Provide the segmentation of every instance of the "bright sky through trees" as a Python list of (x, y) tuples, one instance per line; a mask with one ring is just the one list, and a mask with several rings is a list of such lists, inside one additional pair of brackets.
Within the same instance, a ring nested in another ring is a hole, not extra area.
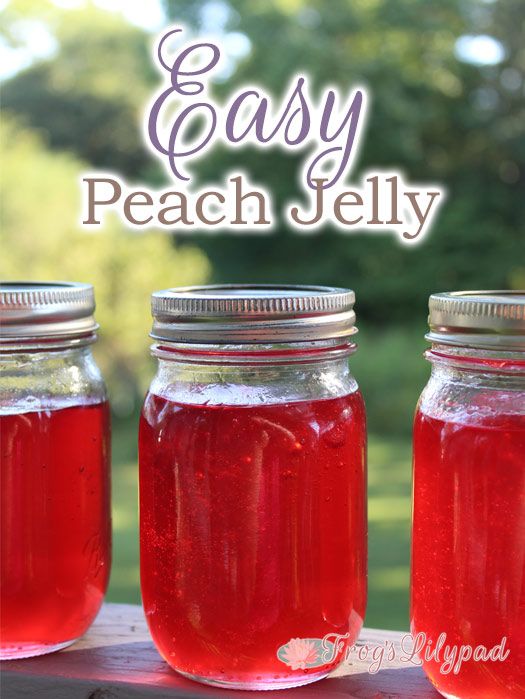
[[(57, 44), (52, 34), (42, 21), (32, 20), (24, 20), (19, 27), (20, 46), (11, 47), (0, 36), (0, 79), (8, 78), (27, 67), (36, 60), (52, 56), (57, 49)], [(50, 0), (52, 4), (61, 9), (73, 9), (85, 7), (89, 2), (102, 9), (121, 14), (127, 21), (148, 31), (153, 32), (161, 29), (166, 22), (161, 0), (149, 0), (145, 2), (134, 0), (60, 0)], [(505, 58), (505, 48), (496, 38), (486, 35), (466, 35), (458, 38), (455, 47), (455, 54), (459, 60), (477, 65), (496, 65)], [(224, 3), (210, 0), (203, 14), (204, 31), (210, 31), (211, 27), (221, 26), (221, 18), (228, 9)], [(242, 34), (232, 34), (227, 37), (230, 45), (226, 47), (227, 52), (231, 48), (232, 58), (237, 58), (249, 49), (249, 41)], [(0, 0), (0, 11), (8, 6), (11, 0)]]

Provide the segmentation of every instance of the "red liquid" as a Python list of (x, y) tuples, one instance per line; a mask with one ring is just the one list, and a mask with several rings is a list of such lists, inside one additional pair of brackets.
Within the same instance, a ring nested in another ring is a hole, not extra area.
[(98, 612), (107, 586), (110, 563), (109, 466), (109, 412), (107, 403), (42, 411), (0, 415), (1, 461), (1, 657), (21, 657), (43, 653), (77, 638), (85, 632)]
[[(181, 405), (151, 394), (146, 399), (140, 427), (141, 574), (143, 602), (153, 639), (164, 658), (177, 670), (209, 682), (257, 687), (299, 684), (326, 673), (330, 667), (293, 670), (275, 656), (279, 648), (293, 638), (323, 638), (327, 633), (350, 634), (346, 644), (354, 642), (365, 614), (366, 593), (365, 414), (360, 393), (335, 399), (248, 407)], [(341, 652), (331, 666), (341, 661)]]
[(425, 671), (439, 690), (449, 696), (470, 699), (512, 699), (525, 697), (525, 416), (503, 415), (490, 420), (477, 419), (475, 424), (445, 422), (417, 413), (414, 437), (414, 502), (412, 584), (412, 630), (414, 634), (424, 632), (434, 644), (441, 633), (446, 633), (446, 645), (497, 646), (505, 636), (510, 654), (505, 662), (463, 662), (458, 674), (440, 674), (440, 664), (434, 661), (424, 662)]

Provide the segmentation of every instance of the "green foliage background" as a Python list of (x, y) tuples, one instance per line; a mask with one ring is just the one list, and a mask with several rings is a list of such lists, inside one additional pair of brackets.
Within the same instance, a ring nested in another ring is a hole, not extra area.
[[(1, 15), (0, 38), (4, 45), (20, 46), (27, 23), (42, 23), (56, 40), (56, 51), (6, 79), (2, 92), (2, 276), (8, 278), (75, 279), (95, 283), (102, 334), (96, 352), (109, 384), (115, 415), (114, 448), (115, 560), (110, 599), (138, 600), (136, 533), (136, 414), (153, 368), (148, 356), (149, 292), (162, 287), (211, 281), (327, 283), (356, 289), (361, 348), (352, 362), (367, 401), (371, 438), (370, 460), (371, 594), (367, 623), (384, 627), (407, 627), (410, 460), (409, 438), (413, 408), (429, 371), (423, 359), (427, 296), (432, 292), (454, 288), (525, 288), (525, 7), (522, 0), (232, 0), (163, 0), (167, 21), (229, 37), (243, 35), (250, 51), (231, 59), (231, 72), (214, 88), (219, 98), (240, 84), (255, 81), (279, 95), (292, 74), (305, 70), (318, 88), (329, 81), (344, 88), (359, 82), (369, 86), (372, 100), (365, 141), (352, 177), (369, 168), (401, 168), (410, 182), (440, 182), (449, 194), (428, 239), (418, 247), (404, 248), (390, 234), (343, 234), (329, 228), (311, 236), (296, 236), (282, 222), (275, 235), (261, 236), (132, 233), (111, 218), (99, 233), (87, 233), (79, 227), (79, 174), (88, 168), (112, 169), (132, 181), (163, 185), (162, 169), (143, 147), (140, 128), (143, 105), (159, 81), (150, 57), (152, 36), (115, 13), (102, 11), (88, 2), (78, 9), (61, 9), (50, 0), (10, 0)], [(299, 159), (281, 151), (228, 150), (216, 148), (193, 169), (201, 183), (220, 181), (227, 170), (238, 166), (276, 195), (275, 211), (298, 193), (297, 176)], [(454, 49), (459, 36), (483, 34), (495, 37), (504, 46), (504, 59), (496, 65), (473, 65), (459, 60)]]

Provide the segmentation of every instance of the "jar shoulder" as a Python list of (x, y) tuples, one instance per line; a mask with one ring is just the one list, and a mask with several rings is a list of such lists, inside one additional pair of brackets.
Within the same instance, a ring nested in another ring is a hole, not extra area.
[(439, 420), (472, 424), (476, 424), (497, 419), (501, 416), (519, 416), (525, 420), (525, 383), (523, 377), (514, 377), (455, 372), (445, 372), (433, 369), (431, 376), (420, 397), (417, 409), (418, 413)]
[(161, 360), (149, 390), (150, 394), (161, 396), (172, 401), (193, 405), (262, 405), (341, 397), (358, 391), (358, 385), (349, 368), (347, 360), (306, 364), (244, 366), (210, 365), (193, 365)]
[(64, 407), (73, 403), (97, 403), (107, 400), (106, 386), (100, 370), (89, 348), (83, 348), (59, 352), (40, 352), (4, 354), (0, 356), (0, 409), (7, 412)]

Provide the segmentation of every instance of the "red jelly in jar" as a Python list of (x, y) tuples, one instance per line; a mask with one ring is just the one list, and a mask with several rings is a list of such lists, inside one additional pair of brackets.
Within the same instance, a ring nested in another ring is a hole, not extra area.
[(89, 345), (95, 338), (93, 289), (89, 285), (69, 284), (7, 283), (0, 286), (0, 317), (2, 324), (0, 359), (2, 374), (0, 385), (0, 472), (2, 484), (0, 496), (0, 565), (0, 657), (6, 659), (39, 655), (68, 646), (86, 631), (101, 606), (108, 582), (110, 562), (109, 413), (104, 384), (92, 357)]
[(431, 296), (430, 317), (432, 349), (427, 353), (432, 365), (432, 376), (420, 399), (414, 425), (414, 483), (411, 624), (424, 668), (435, 687), (446, 697), (462, 699), (524, 699), (525, 693), (525, 296), (523, 292), (466, 292)]
[(160, 292), (153, 296), (155, 350), (160, 366), (144, 405), (140, 427), (141, 582), (146, 616), (155, 644), (166, 661), (182, 674), (199, 681), (229, 688), (272, 689), (301, 685), (323, 677), (344, 659), (345, 649), (355, 641), (363, 622), (366, 600), (365, 412), (362, 398), (347, 365), (354, 331), (353, 292), (326, 288), (206, 287)]

